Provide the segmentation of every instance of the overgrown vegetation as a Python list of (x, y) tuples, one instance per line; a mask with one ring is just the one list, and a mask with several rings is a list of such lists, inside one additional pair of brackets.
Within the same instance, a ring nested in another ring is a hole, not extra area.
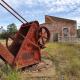
[(1, 68), (0, 69), (0, 80), (20, 80), (20, 75), (19, 77), (20, 73), (20, 72), (16, 70), (11, 68), (9, 65), (6, 65)]
[(50, 58), (48, 59), (50, 59), (54, 62), (52, 63), (55, 64), (57, 74), (59, 78), (59, 79), (64, 78), (63, 80), (74, 80), (72, 79), (76, 80), (80, 80), (80, 45), (78, 44), (72, 44), (68, 43), (70, 44), (66, 43), (51, 43), (49, 44), (48, 44), (46, 49), (44, 50), (46, 51), (50, 54)]
[[(66, 43), (48, 43), (46, 46), (48, 47), (43, 50), (47, 52), (48, 52), (50, 56), (49, 59), (53, 61), (53, 66), (54, 64), (56, 68), (56, 72), (57, 74), (56, 75), (58, 76), (58, 80), (80, 80), (80, 45), (78, 44), (72, 44), (68, 43), (70, 44)], [(9, 66), (3, 66), (0, 70), (0, 76), (1, 80), (20, 80), (20, 77), (22, 76), (20, 76), (22, 72), (11, 69)], [(29, 79), (32, 80), (34, 79)], [(24, 80), (23, 78), (22, 80)], [(38, 80), (37, 78), (36, 80)]]

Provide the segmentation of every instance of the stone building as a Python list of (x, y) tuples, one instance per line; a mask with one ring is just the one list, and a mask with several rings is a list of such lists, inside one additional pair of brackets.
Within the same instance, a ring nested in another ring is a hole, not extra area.
[(51, 16), (46, 15), (45, 18), (45, 23), (44, 23), (40, 25), (45, 26), (49, 29), (51, 36), (50, 41), (54, 41), (58, 40), (59, 36), (61, 38), (65, 38), (76, 37), (77, 35), (77, 24), (75, 20), (66, 19), (57, 17)]

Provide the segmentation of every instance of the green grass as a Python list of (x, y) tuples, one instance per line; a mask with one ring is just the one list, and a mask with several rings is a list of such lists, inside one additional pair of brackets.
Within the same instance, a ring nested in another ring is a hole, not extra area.
[(19, 77), (20, 73), (20, 72), (14, 69), (12, 69), (9, 65), (5, 65), (1, 68), (0, 69), (0, 79), (3, 80), (20, 80), (20, 75)]
[(54, 65), (55, 65), (56, 69), (56, 70), (58, 77), (62, 77), (60, 76), (64, 77), (65, 80), (71, 80), (75, 79), (76, 80), (80, 80), (80, 45), (76, 44), (72, 44), (68, 43), (70, 44), (66, 43), (49, 43), (48, 45), (47, 43), (47, 48), (45, 49), (44, 50), (48, 52), (50, 56), (50, 57), (48, 58), (52, 60)]

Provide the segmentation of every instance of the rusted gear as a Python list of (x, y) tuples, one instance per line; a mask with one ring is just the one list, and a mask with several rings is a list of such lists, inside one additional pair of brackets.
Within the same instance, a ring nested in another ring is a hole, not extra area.
[(38, 33), (38, 43), (40, 47), (40, 48), (44, 48), (45, 47), (45, 43), (49, 41), (50, 39), (50, 33), (48, 29), (46, 27), (42, 26), (41, 26)]

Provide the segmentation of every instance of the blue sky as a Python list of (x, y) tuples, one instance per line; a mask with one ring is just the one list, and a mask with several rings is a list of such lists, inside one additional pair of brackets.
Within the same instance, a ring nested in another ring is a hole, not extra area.
[[(44, 23), (45, 19), (45, 15), (49, 15), (59, 17), (66, 18), (70, 19), (77, 20), (78, 24), (79, 25), (80, 25), (79, 21), (80, 23), (80, 0), (4, 0), (9, 4), (20, 14), (29, 22), (32, 21), (37, 20), (41, 23)], [(11, 23), (15, 23), (18, 27), (19, 26), (22, 24), (14, 17), (1, 6), (0, 7), (0, 27), (1, 25), (4, 26), (5, 29), (7, 25)]]

